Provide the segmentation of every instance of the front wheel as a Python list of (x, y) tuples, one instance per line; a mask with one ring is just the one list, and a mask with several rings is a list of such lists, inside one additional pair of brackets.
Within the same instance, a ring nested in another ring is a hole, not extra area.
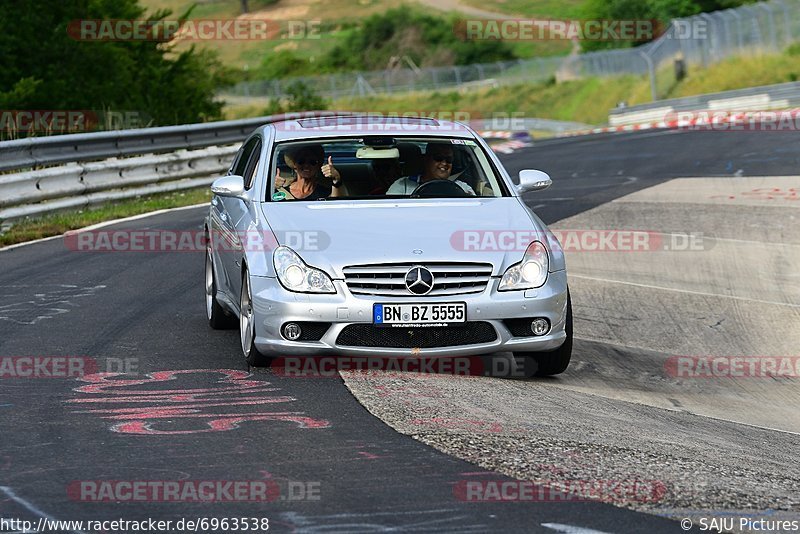
[(565, 325), (566, 337), (565, 341), (559, 348), (552, 351), (542, 352), (515, 352), (514, 357), (518, 361), (518, 365), (522, 365), (526, 371), (526, 375), (545, 376), (550, 376), (563, 373), (567, 368), (571, 359), (573, 340), (573, 317), (572, 312), (571, 299), (568, 294), (566, 323)]
[(221, 307), (216, 298), (217, 290), (211, 250), (207, 250), (205, 264), (205, 292), (207, 317), (210, 327), (214, 329), (231, 329), (236, 327), (236, 318)]
[(256, 347), (254, 343), (256, 335), (255, 330), (255, 319), (252, 301), (252, 293), (249, 278), (249, 274), (246, 270), (243, 275), (240, 305), (240, 322), (239, 320), (241, 345), (243, 354), (249, 366), (255, 367), (264, 366), (269, 363), (269, 359), (261, 354)]

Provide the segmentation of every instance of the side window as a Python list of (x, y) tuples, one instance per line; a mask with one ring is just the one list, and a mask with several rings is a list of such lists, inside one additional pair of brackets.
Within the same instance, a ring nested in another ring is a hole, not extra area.
[(254, 180), (257, 175), (257, 171), (260, 166), (260, 160), (262, 144), (259, 138), (256, 143), (242, 175), (244, 179), (244, 186), (247, 191), (252, 187)]
[(235, 175), (244, 176), (245, 171), (251, 155), (256, 145), (260, 143), (260, 139), (256, 136), (247, 142), (240, 152), (237, 160), (232, 170), (231, 174)]

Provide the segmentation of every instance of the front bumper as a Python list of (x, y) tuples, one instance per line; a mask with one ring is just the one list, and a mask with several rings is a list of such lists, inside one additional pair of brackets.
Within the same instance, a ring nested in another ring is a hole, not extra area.
[[(498, 278), (492, 278), (483, 293), (399, 299), (391, 297), (352, 295), (342, 280), (334, 280), (337, 294), (302, 294), (286, 291), (275, 278), (251, 276), (251, 282), (256, 329), (255, 345), (259, 351), (268, 356), (374, 355), (379, 356), (445, 357), (478, 355), (504, 351), (548, 351), (560, 347), (566, 339), (567, 276), (565, 271), (551, 272), (544, 286), (533, 290), (497, 292)], [(467, 306), (467, 321), (481, 321), (491, 324), (497, 335), (495, 341), (465, 345), (405, 348), (381, 346), (354, 346), (337, 344), (337, 339), (344, 328), (353, 324), (372, 325), (372, 310), (375, 303), (407, 302), (419, 303), (465, 302)], [(309, 321), (331, 323), (330, 327), (318, 341), (289, 341), (282, 336), (280, 329), (286, 322), (305, 322)], [(551, 322), (551, 331), (543, 336), (515, 337), (502, 320), (544, 316)]]

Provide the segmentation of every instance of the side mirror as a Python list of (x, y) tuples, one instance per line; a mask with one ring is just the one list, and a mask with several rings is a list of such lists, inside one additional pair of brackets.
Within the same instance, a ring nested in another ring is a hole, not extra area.
[(535, 191), (543, 190), (552, 185), (552, 180), (547, 173), (539, 170), (534, 170), (529, 169), (520, 171), (519, 176), (519, 185), (516, 187), (519, 194)]
[(229, 175), (217, 179), (212, 183), (211, 188), (212, 193), (218, 196), (240, 198), (244, 196), (244, 181), (243, 177), (236, 175)]

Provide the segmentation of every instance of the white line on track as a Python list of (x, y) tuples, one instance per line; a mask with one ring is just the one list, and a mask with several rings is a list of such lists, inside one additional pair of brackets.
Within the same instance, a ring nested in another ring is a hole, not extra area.
[(553, 530), (567, 534), (610, 534), (605, 532), (587, 528), (564, 524), (556, 523), (542, 523), (541, 526)]
[[(703, 235), (702, 238), (709, 238), (710, 240), (749, 244), (767, 245), (782, 246), (800, 246), (800, 243), (786, 242), (775, 242), (759, 240), (747, 240), (732, 238), (728, 238), (716, 237), (709, 235)], [(670, 233), (665, 233), (662, 235), (686, 235), (682, 233), (674, 234)]]
[(658, 290), (705, 296), (724, 298), (757, 303), (774, 305), (793, 308), (800, 308), (800, 304), (784, 303), (780, 302), (756, 299), (731, 295), (726, 295), (714, 293), (696, 291), (644, 284), (581, 275), (569, 274), (569, 277), (609, 283), (613, 283)]
[[(80, 231), (87, 231), (111, 225), (140, 219), (166, 213), (180, 211), (202, 207), (209, 206), (209, 203), (202, 203), (193, 205), (173, 208), (169, 208), (141, 214), (124, 218), (116, 219), (99, 223), (71, 231), (73, 232)], [(57, 239), (63, 238), (64, 233), (56, 236), (52, 236), (22, 243), (15, 244), (0, 248), (0, 252)]]

